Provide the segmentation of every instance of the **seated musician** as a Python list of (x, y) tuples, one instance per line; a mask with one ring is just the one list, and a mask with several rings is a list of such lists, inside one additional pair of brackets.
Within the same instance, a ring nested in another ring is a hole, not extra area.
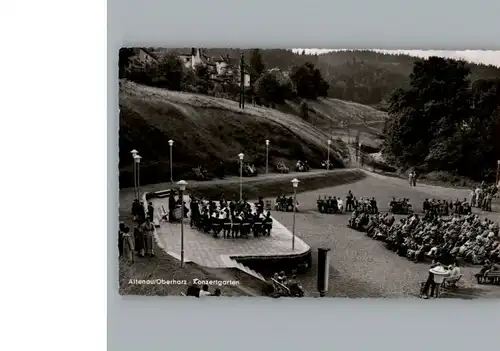
[(263, 227), (263, 235), (266, 236), (270, 236), (272, 228), (273, 218), (272, 220), (270, 211), (268, 211), (265, 217)]
[(217, 204), (213, 201), (210, 198), (208, 205), (210, 213), (213, 213), (217, 208)]
[(221, 228), (221, 224), (219, 211), (215, 210), (211, 213), (210, 220), (210, 221), (214, 237), (217, 237), (220, 232)]
[(232, 215), (232, 237), (237, 237), (241, 232), (241, 226), (243, 219), (243, 217), (242, 212), (240, 212), (234, 211)]
[(229, 209), (231, 213), (235, 213), (234, 212), (236, 209), (236, 203), (234, 201), (230, 201), (229, 205)]
[(231, 229), (231, 221), (229, 209), (226, 207), (224, 207), (219, 216), (219, 219), (221, 223), (223, 232), (223, 236), (224, 238), (228, 238), (230, 237)]
[(278, 210), (279, 210), (279, 209), (281, 205), (281, 197), (282, 196), (278, 195), (275, 201), (275, 209)]
[(257, 211), (254, 216), (254, 224), (253, 228), (254, 236), (259, 236), (261, 233), (264, 234), (264, 225), (266, 217), (265, 216), (262, 211)]
[(258, 202), (256, 204), (258, 210), (263, 210), (264, 208), (264, 204), (263, 197), (261, 196), (259, 196)]
[(242, 220), (241, 224), (240, 233), (242, 236), (248, 236), (253, 223), (251, 215), (248, 211), (244, 211), (242, 215)]
[(195, 223), (199, 218), (200, 214), (200, 210), (198, 201), (195, 197), (191, 197), (190, 206), (191, 217), (190, 222), (190, 226), (193, 227)]
[(205, 206), (202, 216), (202, 220), (204, 232), (208, 233), (210, 231), (211, 227), (211, 216), (207, 206), (206, 208)]

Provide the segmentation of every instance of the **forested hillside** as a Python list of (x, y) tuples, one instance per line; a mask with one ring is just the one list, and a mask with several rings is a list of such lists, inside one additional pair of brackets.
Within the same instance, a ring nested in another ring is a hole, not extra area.
[[(340, 51), (317, 55), (296, 54), (289, 50), (279, 49), (261, 49), (262, 60), (267, 68), (277, 67), (288, 71), (294, 66), (299, 66), (309, 62), (319, 68), (323, 77), (329, 85), (328, 97), (336, 98), (371, 105), (377, 105), (382, 103), (382, 107), (386, 106), (389, 95), (394, 89), (408, 87), (409, 81), (409, 76), (412, 71), (413, 65), (419, 58), (406, 55), (392, 55), (366, 50)], [(500, 78), (500, 68), (494, 66), (473, 64), (466, 64), (470, 69), (472, 82), (478, 79)], [(223, 55), (228, 55), (237, 58), (242, 52), (248, 60), (252, 54), (251, 50), (233, 49), (202, 49), (208, 56)], [(166, 52), (186, 52), (190, 49), (155, 49), (154, 50)]]

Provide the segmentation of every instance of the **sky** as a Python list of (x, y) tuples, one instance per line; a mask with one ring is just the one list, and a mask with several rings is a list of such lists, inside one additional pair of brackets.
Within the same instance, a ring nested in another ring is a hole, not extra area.
[[(492, 65), (500, 67), (500, 51), (488, 50), (465, 50), (459, 51), (437, 50), (390, 50), (374, 49), (374, 51), (392, 54), (407, 54), (413, 56), (425, 58), (432, 56), (438, 56), (450, 58), (461, 59), (475, 63), (480, 63)], [(339, 51), (341, 50), (323, 49), (305, 49), (307, 54), (324, 53), (334, 51)], [(304, 49), (291, 49), (295, 52), (300, 52)]]

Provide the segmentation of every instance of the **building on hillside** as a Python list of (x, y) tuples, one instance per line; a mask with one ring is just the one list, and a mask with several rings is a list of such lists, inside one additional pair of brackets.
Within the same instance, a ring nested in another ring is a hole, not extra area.
[(210, 57), (202, 53), (202, 49), (196, 48), (192, 48), (190, 54), (185, 53), (179, 55), (179, 58), (183, 64), (185, 68), (192, 69), (194, 70), (198, 65), (209, 66), (212, 70), (216, 71), (216, 64), (211, 61)]
[(158, 61), (158, 57), (156, 54), (149, 50), (145, 48), (135, 48), (133, 49), (134, 55), (129, 58), (129, 62), (134, 61), (132, 60), (137, 60), (143, 63), (147, 63), (156, 62)]
[[(240, 62), (239, 60), (230, 58), (229, 55), (223, 56), (211, 57), (204, 54), (200, 48), (192, 48), (190, 53), (183, 53), (178, 56), (185, 68), (194, 70), (198, 65), (208, 66), (211, 71), (211, 78), (218, 82), (223, 82), (233, 78), (235, 74), (238, 74), (236, 79), (238, 86), (241, 79), (239, 74), (240, 70), (239, 66)], [(245, 72), (244, 83), (246, 87), (250, 86), (250, 75)]]

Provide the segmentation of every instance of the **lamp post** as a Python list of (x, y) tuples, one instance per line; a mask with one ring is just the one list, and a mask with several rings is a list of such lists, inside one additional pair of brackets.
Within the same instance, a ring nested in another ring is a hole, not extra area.
[(137, 182), (136, 165), (135, 158), (138, 154), (138, 151), (134, 149), (133, 150), (129, 152), (131, 153), (133, 161), (133, 167), (134, 185), (134, 196), (136, 200), (138, 198), (137, 191)]
[(173, 173), (172, 156), (172, 152), (174, 141), (170, 139), (168, 142), (170, 151), (170, 182), (173, 183)]
[(363, 157), (362, 144), (363, 143), (359, 142), (359, 147), (358, 145), (359, 151), (359, 159), (358, 157), (359, 163), (359, 168), (362, 168), (363, 164)]
[(140, 155), (136, 154), (136, 155), (134, 158), (135, 163), (136, 165), (137, 183), (137, 194), (138, 200), (140, 197), (140, 162), (142, 158)]
[(269, 146), (270, 142), (267, 138), (265, 142), (266, 144), (266, 174), (268, 174), (268, 167), (269, 151)]
[(243, 162), (244, 154), (242, 153), (238, 154), (238, 155), (240, 162), (240, 201), (242, 201), (242, 188), (243, 170)]
[(327, 159), (327, 171), (329, 170), (330, 160), (330, 149), (331, 141), (329, 138), (327, 142), (328, 146)]
[(179, 187), (179, 196), (181, 200), (181, 267), (184, 267), (184, 200), (183, 202), (184, 196), (184, 192), (186, 188), (188, 183), (184, 180), (180, 180), (177, 184)]
[(292, 250), (294, 250), (295, 246), (295, 227), (296, 207), (296, 202), (297, 204), (296, 197), (296, 192), (298, 185), (300, 181), (296, 178), (295, 178), (291, 181), (293, 186), (294, 191), (294, 195), (293, 212), (292, 234)]
[(331, 249), (327, 248), (318, 248), (318, 271), (317, 276), (318, 280), (317, 285), (318, 292), (320, 293), (320, 297), (324, 297), (328, 289), (329, 269), (328, 251)]

